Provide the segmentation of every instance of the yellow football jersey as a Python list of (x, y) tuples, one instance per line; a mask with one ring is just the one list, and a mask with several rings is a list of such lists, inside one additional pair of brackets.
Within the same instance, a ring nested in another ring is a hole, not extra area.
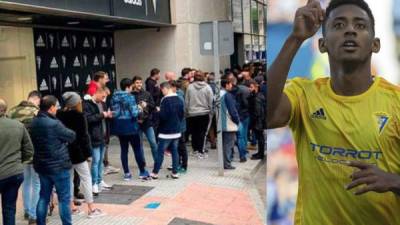
[(356, 169), (343, 164), (347, 161), (360, 161), (376, 165), (382, 170), (400, 175), (400, 88), (391, 84), (380, 77), (376, 77), (372, 86), (365, 93), (355, 96), (339, 96), (334, 93), (330, 85), (330, 78), (321, 78), (313, 81), (301, 78), (296, 78), (287, 82), (284, 92), (288, 97), (292, 107), (289, 125), (292, 131), (297, 151), (297, 158), (299, 169), (299, 187), (295, 218), (295, 225), (400, 225), (400, 197), (391, 192), (385, 193), (370, 192), (359, 196), (352, 194), (356, 189), (348, 191), (344, 187), (351, 182), (350, 176)]

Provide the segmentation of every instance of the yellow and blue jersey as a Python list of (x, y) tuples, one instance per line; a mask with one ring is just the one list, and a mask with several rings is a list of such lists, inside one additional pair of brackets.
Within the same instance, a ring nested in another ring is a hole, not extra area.
[(400, 88), (391, 84), (380, 77), (376, 77), (373, 84), (366, 92), (356, 96), (340, 96), (335, 94), (330, 85), (330, 78), (322, 78), (315, 80), (296, 78), (287, 82), (284, 92), (289, 98), (292, 108), (289, 123), (296, 146), (296, 152), (299, 169), (299, 187), (295, 218), (295, 225), (400, 225), (400, 197), (391, 192), (383, 193), (369, 192), (359, 196), (353, 194), (354, 190), (348, 191), (344, 187), (351, 182), (350, 175), (356, 170), (343, 163), (349, 161), (361, 161), (367, 163), (374, 164), (382, 170), (391, 173), (400, 174)]

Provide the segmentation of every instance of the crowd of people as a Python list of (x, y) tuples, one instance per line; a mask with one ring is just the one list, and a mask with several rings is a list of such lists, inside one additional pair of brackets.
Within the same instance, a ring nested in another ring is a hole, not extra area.
[[(138, 170), (138, 178), (145, 180), (158, 179), (162, 167), (171, 171), (170, 178), (177, 179), (188, 171), (189, 154), (201, 161), (207, 159), (209, 149), (217, 149), (217, 124), (221, 119), (223, 138), (224, 168), (228, 170), (236, 169), (232, 164), (236, 144), (241, 164), (247, 161), (248, 148), (254, 148), (258, 143), (258, 152), (249, 157), (254, 160), (264, 159), (264, 132), (266, 125), (265, 99), (266, 95), (265, 66), (261, 64), (249, 64), (242, 67), (221, 71), (221, 85), (216, 85), (214, 73), (207, 73), (191, 68), (184, 68), (179, 78), (174, 72), (165, 72), (164, 82), (160, 83), (161, 73), (159, 69), (152, 69), (144, 83), (142, 77), (124, 78), (120, 81), (120, 89), (113, 91), (107, 88), (108, 74), (102, 71), (96, 72), (84, 95), (74, 92), (65, 92), (59, 99), (51, 95), (43, 96), (37, 91), (32, 91), (26, 100), (9, 110), (5, 99), (0, 99), (0, 191), (2, 198), (3, 225), (15, 225), (16, 202), (19, 189), (22, 183), (24, 215), (29, 224), (45, 225), (49, 206), (52, 202), (54, 188), (57, 195), (60, 217), (63, 225), (72, 224), (72, 215), (85, 213), (77, 207), (84, 201), (87, 206), (87, 214), (90, 219), (106, 214), (94, 205), (94, 197), (104, 190), (108, 190), (113, 187), (104, 181), (103, 176), (112, 173), (118, 173), (119, 169), (111, 166), (108, 160), (108, 147), (111, 135), (117, 137), (120, 144), (120, 156), (124, 180), (129, 182), (133, 177), (128, 161), (129, 145), (132, 146)], [(145, 135), (151, 150), (153, 165), (151, 172), (145, 157), (143, 143)], [(172, 156), (172, 165), (163, 166), (164, 155)], [(187, 144), (190, 140), (193, 152), (188, 153)]]

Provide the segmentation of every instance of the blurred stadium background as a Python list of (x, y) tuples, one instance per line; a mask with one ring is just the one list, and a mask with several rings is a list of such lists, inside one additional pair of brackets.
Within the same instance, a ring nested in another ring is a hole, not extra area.
[[(283, 128), (268, 131), (267, 191), (267, 220), (269, 225), (293, 225), (293, 221), (296, 202), (298, 181), (297, 170), (297, 164), (295, 154), (295, 149), (290, 132), (287, 128)], [(400, 54), (400, 0), (366, 0), (369, 4), (374, 14), (376, 22), (376, 36), (381, 39), (381, 49), (380, 53), (373, 56), (373, 73), (383, 77), (388, 80), (399, 85), (400, 79), (400, 70), (399, 66)], [(267, 63), (268, 67), (272, 63), (282, 46), (288, 34), (291, 32), (294, 15), (297, 8), (305, 5), (306, 0), (268, 0), (267, 4)], [(329, 76), (329, 72), (327, 55), (319, 53), (317, 44), (320, 33), (313, 38), (305, 42), (297, 55), (289, 73), (289, 78), (297, 76), (307, 77), (313, 79), (323, 76)], [(328, 0), (321, 0), (321, 3), (325, 8), (329, 2)]]

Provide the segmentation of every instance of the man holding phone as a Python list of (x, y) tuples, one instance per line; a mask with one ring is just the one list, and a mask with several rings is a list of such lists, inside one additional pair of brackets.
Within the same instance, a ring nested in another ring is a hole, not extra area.
[[(391, 225), (400, 224), (400, 150), (399, 118), (400, 112), (400, 88), (377, 76), (371, 75), (371, 53), (378, 53), (380, 49), (380, 40), (375, 37), (374, 17), (367, 3), (362, 0), (332, 0), (326, 10), (322, 9), (319, 1), (309, 0), (305, 6), (298, 9), (295, 16), (293, 30), (268, 72), (267, 120), (268, 128), (282, 127), (287, 125), (291, 128), (296, 144), (299, 169), (299, 188), (295, 220), (295, 225), (338, 225), (380, 224)], [(322, 25), (322, 36), (319, 41), (319, 48), (322, 53), (328, 53), (330, 66), (331, 77), (310, 80), (301, 78), (286, 81), (291, 64), (302, 43), (315, 34)]]

